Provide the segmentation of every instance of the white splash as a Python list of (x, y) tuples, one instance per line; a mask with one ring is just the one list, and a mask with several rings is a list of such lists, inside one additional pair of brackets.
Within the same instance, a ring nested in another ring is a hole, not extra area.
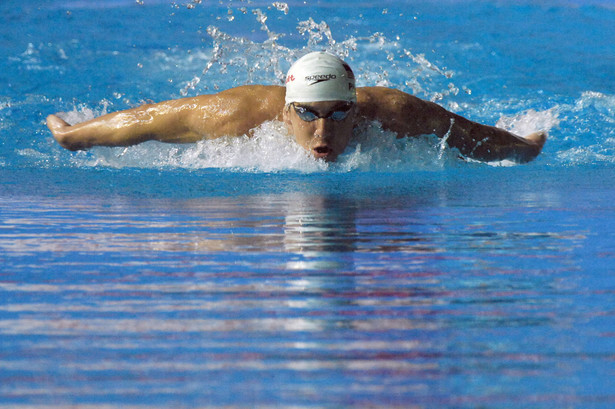
[(229, 137), (201, 141), (195, 144), (168, 144), (156, 142), (148, 142), (135, 146), (124, 148), (96, 147), (87, 152), (79, 152), (73, 156), (73, 165), (89, 167), (183, 169), (201, 169), (208, 168), (227, 169), (244, 172), (295, 172), (308, 173), (328, 171), (335, 172), (370, 171), (401, 172), (412, 170), (435, 170), (461, 163), (455, 151), (449, 150), (442, 153), (439, 139), (435, 137), (408, 138), (398, 139), (394, 133), (383, 130), (378, 122), (368, 123), (356, 130), (353, 141), (334, 164), (313, 158), (292, 139), (282, 122), (270, 121), (259, 126), (251, 136)]
[(548, 131), (559, 125), (560, 121), (557, 108), (553, 108), (543, 111), (538, 111), (531, 109), (509, 117), (503, 116), (498, 120), (495, 126), (499, 128), (503, 128), (516, 135), (522, 136), (539, 131)]
[(562, 147), (556, 154), (559, 163), (574, 165), (602, 163), (615, 163), (615, 96), (593, 91), (586, 91), (572, 105), (559, 105), (558, 110), (567, 117), (566, 125), (575, 131), (565, 135), (562, 141)]
[[(398, 41), (388, 39), (381, 33), (359, 38), (351, 36), (339, 41), (325, 21), (318, 23), (311, 18), (297, 23), (296, 30), (307, 42), (303, 48), (288, 49), (280, 40), (285, 34), (276, 33), (267, 23), (275, 24), (259, 9), (253, 9), (257, 27), (268, 34), (264, 42), (256, 42), (245, 37), (231, 35), (214, 26), (207, 27), (207, 34), (213, 41), (213, 49), (193, 50), (184, 56), (176, 53), (155, 53), (152, 58), (162, 71), (181, 66), (183, 71), (191, 79), (178, 90), (181, 95), (207, 93), (238, 84), (227, 78), (241, 78), (240, 84), (261, 83), (278, 83), (283, 78), (285, 71), (297, 57), (312, 49), (324, 49), (348, 60), (352, 65), (360, 85), (383, 85), (392, 86), (450, 106), (456, 104), (455, 99), (445, 100), (457, 95), (462, 88), (467, 94), (472, 92), (466, 87), (451, 83), (454, 73), (427, 60), (424, 54), (415, 53), (403, 47)], [(354, 140), (335, 164), (329, 164), (312, 158), (295, 143), (279, 122), (268, 122), (258, 127), (250, 137), (222, 138), (188, 145), (166, 144), (151, 142), (128, 148), (94, 148), (90, 152), (74, 154), (72, 158), (76, 166), (96, 166), (150, 168), (179, 168), (192, 169), (215, 168), (262, 172), (292, 171), (307, 172), (333, 171), (338, 172), (361, 171), (404, 171), (418, 169), (440, 169), (461, 163), (455, 150), (443, 149), (442, 140), (434, 138), (397, 139), (394, 134), (383, 130), (377, 123), (367, 124), (356, 131)], [(558, 106), (543, 111), (527, 110), (514, 115), (501, 117), (496, 125), (521, 136), (540, 130), (548, 131), (559, 126), (569, 112), (580, 112), (585, 109), (597, 109), (607, 122), (612, 118), (613, 102), (600, 93), (585, 93), (575, 106), (566, 107)], [(103, 100), (96, 110), (81, 105), (62, 117), (70, 123), (81, 122), (106, 113), (110, 104)], [(274, 8), (286, 14), (286, 3), (273, 3)], [(241, 12), (245, 14), (249, 11), (243, 6)]]
[(172, 168), (195, 169), (213, 168), (263, 172), (290, 171), (312, 172), (326, 170), (329, 165), (323, 161), (312, 158), (289, 136), (282, 122), (272, 121), (263, 124), (256, 129), (251, 136), (231, 137), (224, 137), (212, 140), (204, 140), (194, 144), (168, 144), (156, 142), (149, 142), (126, 148), (113, 148), (97, 147), (74, 157), (83, 166), (106, 166), (116, 168), (134, 167), (139, 168)]
[(108, 109), (111, 104), (108, 100), (103, 100), (99, 103), (100, 107), (96, 109), (91, 108), (84, 104), (79, 105), (74, 107), (73, 111), (58, 113), (58, 116), (68, 123), (72, 125), (79, 123), (85, 122), (108, 113)]

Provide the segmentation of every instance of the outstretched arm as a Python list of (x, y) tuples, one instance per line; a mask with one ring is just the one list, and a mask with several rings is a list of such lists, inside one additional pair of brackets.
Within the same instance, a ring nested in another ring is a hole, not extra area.
[(541, 151), (547, 136), (545, 132), (537, 132), (524, 137), (520, 137), (502, 129), (477, 123), (448, 111), (437, 104), (422, 100), (406, 93), (393, 89), (378, 87), (371, 87), (358, 89), (358, 98), (361, 109), (360, 115), (370, 119), (375, 119), (381, 122), (385, 128), (396, 132), (400, 137), (425, 135), (434, 134), (440, 137), (445, 137), (448, 145), (458, 149), (462, 155), (484, 161), (493, 161), (507, 159), (512, 159), (521, 162), (526, 162), (535, 158)]
[(505, 159), (509, 159), (519, 162), (528, 162), (534, 159), (541, 151), (546, 141), (547, 135), (545, 131), (535, 132), (521, 137), (513, 134), (503, 129), (477, 123), (442, 109), (444, 111), (441, 115), (442, 121), (449, 120), (449, 129), (442, 134), (443, 127), (439, 128), (437, 135), (443, 137), (448, 136), (446, 141), (449, 146), (457, 148), (462, 155), (484, 161), (497, 161)]
[(86, 149), (95, 146), (128, 146), (151, 140), (175, 143), (195, 142), (202, 139), (211, 139), (223, 136), (237, 136), (245, 134), (263, 122), (276, 118), (281, 113), (284, 102), (284, 88), (275, 86), (242, 86), (213, 95), (205, 95), (140, 106), (136, 108), (109, 114), (72, 126), (55, 115), (50, 115), (47, 119), (47, 125), (58, 142), (67, 149), (72, 150)]

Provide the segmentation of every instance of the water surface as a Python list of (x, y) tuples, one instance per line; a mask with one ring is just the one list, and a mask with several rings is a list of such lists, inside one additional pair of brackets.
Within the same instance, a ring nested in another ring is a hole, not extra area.
[[(0, 130), (0, 408), (222, 408), (283, 407), (312, 408), (610, 408), (614, 406), (614, 187), (615, 96), (612, 2), (391, 2), (351, 4), (209, 3), (99, 1), (3, 2), (0, 38)], [(263, 124), (252, 138), (226, 139), (185, 146), (150, 143), (130, 148), (100, 148), (74, 154), (58, 147), (43, 124), (48, 113), (60, 112), (73, 123), (142, 103), (212, 92), (239, 84), (278, 82), (292, 60), (309, 49), (329, 49), (350, 61), (361, 85), (388, 85), (436, 102), (474, 120), (524, 133), (546, 128), (551, 136), (542, 155), (527, 165), (465, 162), (435, 139), (397, 140), (374, 124), (362, 130), (337, 165), (309, 160), (276, 123)]]

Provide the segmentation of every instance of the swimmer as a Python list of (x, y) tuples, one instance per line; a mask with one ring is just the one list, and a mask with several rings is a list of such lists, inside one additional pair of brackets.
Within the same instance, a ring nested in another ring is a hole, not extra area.
[(282, 121), (295, 141), (316, 158), (333, 161), (344, 151), (353, 136), (353, 130), (363, 121), (379, 121), (385, 130), (394, 131), (399, 138), (434, 134), (441, 138), (446, 137), (446, 143), (464, 156), (482, 161), (511, 160), (527, 163), (540, 153), (546, 139), (546, 132), (536, 132), (522, 138), (502, 129), (476, 123), (448, 111), (434, 103), (423, 100), (401, 91), (383, 87), (355, 87), (355, 78), (352, 70), (344, 61), (328, 53), (314, 52), (302, 57), (293, 64), (286, 77), (286, 86), (245, 85), (212, 94), (166, 101), (108, 114), (79, 124), (70, 125), (56, 115), (47, 117), (47, 125), (60, 145), (69, 150), (82, 150), (97, 146), (128, 146), (151, 140), (170, 143), (188, 143), (227, 136), (250, 135), (254, 129), (264, 122), (273, 120)]

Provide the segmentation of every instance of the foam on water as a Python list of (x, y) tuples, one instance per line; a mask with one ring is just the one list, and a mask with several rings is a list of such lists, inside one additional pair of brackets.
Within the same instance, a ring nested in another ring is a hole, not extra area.
[[(201, 141), (195, 144), (166, 144), (155, 142), (148, 142), (133, 147), (119, 148), (96, 147), (86, 152), (76, 152), (72, 158), (72, 166), (86, 167), (137, 168), (171, 168), (194, 169), (215, 168), (242, 171), (272, 172), (285, 171), (313, 172), (330, 171), (339, 172), (362, 171), (373, 171), (402, 172), (410, 169), (435, 170), (460, 163), (457, 153), (444, 147), (443, 142), (435, 137), (426, 137), (411, 139), (398, 139), (394, 133), (383, 130), (378, 122), (364, 124), (356, 130), (354, 139), (345, 151), (334, 164), (315, 159), (296, 143), (288, 133), (283, 123), (276, 121), (269, 121), (258, 127), (251, 136), (229, 137)], [(83, 108), (83, 112), (74, 111), (64, 116), (68, 120), (78, 117), (89, 118), (96, 116), (91, 109)]]
[[(298, 1), (253, 13), (254, 2), (243, 2), (230, 13), (216, 1), (184, 0), (173, 8), (164, 0), (73, 0), (3, 0), (4, 30), (0, 36), (0, 84), (11, 84), (0, 90), (0, 345), (0, 408), (171, 408), (175, 407), (418, 408), (612, 408), (615, 401), (613, 369), (614, 220), (612, 164), (615, 153), (613, 80), (600, 85), (593, 66), (571, 64), (563, 69), (553, 50), (541, 46), (544, 38), (595, 55), (594, 44), (578, 34), (593, 31), (592, 24), (577, 24), (605, 10), (562, 11), (543, 4), (562, 0), (541, 0), (539, 7), (517, 6), (520, 2), (452, 1), (359, 3), (317, 2), (297, 13)], [(57, 145), (44, 125), (45, 115), (61, 111), (74, 123), (153, 100), (210, 92), (245, 83), (276, 83), (293, 58), (310, 47), (346, 52), (363, 85), (390, 85), (435, 101), (473, 120), (525, 133), (544, 128), (552, 130), (545, 152), (528, 165), (499, 170), (463, 161), (438, 138), (398, 139), (375, 123), (364, 124), (339, 162), (331, 165), (308, 157), (277, 122), (264, 123), (251, 137), (226, 138), (185, 145), (150, 142), (129, 148), (96, 148), (86, 152), (69, 152)], [(399, 19), (400, 7), (420, 9), (422, 21), (413, 25), (410, 13)], [(215, 54), (206, 27), (215, 23), (221, 43)], [(306, 34), (295, 35), (295, 25), (309, 17)], [(71, 21), (59, 4), (76, 6)], [(528, 42), (517, 41), (516, 35), (529, 30)], [(512, 56), (492, 55), (492, 50), (516, 53)], [(192, 24), (202, 25), (203, 43)], [(553, 77), (542, 93), (546, 72)], [(176, 26), (166, 26), (177, 10)], [(468, 51), (459, 43), (480, 45)], [(193, 90), (186, 83), (199, 76)]]
[[(374, 85), (395, 87), (437, 102), (458, 94), (461, 88), (468, 94), (472, 92), (467, 86), (457, 86), (452, 81), (455, 73), (428, 60), (424, 54), (415, 53), (401, 45), (397, 39), (391, 40), (381, 33), (363, 37), (350, 36), (338, 42), (326, 21), (316, 22), (311, 18), (297, 23), (296, 30), (305, 43), (293, 48), (283, 45), (279, 40), (285, 36), (269, 28), (267, 14), (258, 8), (250, 11), (266, 38), (262, 42), (229, 34), (215, 26), (209, 26), (206, 32), (213, 42), (211, 53), (199, 50), (182, 55), (157, 51), (152, 57), (162, 71), (176, 66), (188, 73), (200, 64), (205, 64), (199, 74), (180, 86), (179, 93), (184, 96), (217, 91), (235, 85), (260, 83), (282, 83), (286, 71), (294, 60), (310, 50), (324, 49), (350, 61), (356, 73), (359, 85)], [(457, 152), (444, 148), (444, 142), (435, 138), (399, 139), (392, 133), (384, 131), (377, 123), (366, 125), (356, 130), (353, 142), (335, 164), (329, 164), (312, 158), (292, 141), (281, 122), (268, 122), (259, 127), (251, 137), (227, 138), (200, 142), (192, 145), (172, 145), (148, 143), (128, 148), (94, 148), (90, 152), (73, 154), (72, 164), (76, 166), (91, 166), (200, 169), (213, 168), (268, 172), (289, 170), (302, 172), (335, 171), (405, 171), (415, 169), (439, 169), (460, 163)], [(557, 110), (553, 108), (543, 111), (527, 110), (510, 117), (502, 117), (496, 125), (521, 135), (541, 130), (549, 130), (559, 123)], [(81, 122), (113, 110), (113, 102), (103, 101), (97, 110), (82, 105), (61, 116), (71, 124)], [(272, 12), (288, 13), (288, 4), (276, 3)], [(455, 101), (448, 99), (448, 108), (459, 108)], [(241, 13), (249, 16), (248, 10), (243, 6)]]
[(562, 118), (562, 126), (565, 122), (566, 132), (561, 140), (553, 141), (558, 143), (560, 148), (556, 154), (556, 161), (561, 164), (570, 165), (615, 164), (615, 96), (592, 91), (585, 92), (571, 104), (558, 105), (557, 110)]
[[(185, 145), (151, 142), (127, 148), (111, 148), (97, 147), (88, 152), (73, 153), (71, 164), (77, 166), (95, 166), (149, 168), (183, 168), (187, 169), (222, 168), (235, 170), (268, 172), (289, 170), (302, 172), (337, 171), (404, 171), (418, 169), (439, 169), (459, 164), (460, 160), (454, 150), (446, 149), (441, 139), (430, 137), (397, 139), (395, 134), (383, 130), (378, 123), (367, 124), (356, 130), (354, 139), (337, 163), (329, 164), (312, 158), (294, 142), (282, 123), (274, 121), (263, 124), (257, 128), (251, 137), (223, 138)], [(562, 138), (555, 138), (552, 133), (547, 143), (558, 145), (555, 154), (545, 159), (546, 164), (568, 166), (572, 165), (615, 162), (615, 130), (612, 125), (615, 121), (615, 97), (596, 92), (587, 92), (570, 104), (559, 104), (545, 110), (529, 109), (510, 116), (502, 115), (495, 125), (518, 135), (524, 135), (541, 130), (573, 129)], [(79, 123), (104, 114), (109, 110), (109, 101), (102, 101), (99, 107), (93, 108), (82, 105), (61, 116), (70, 123)], [(34, 159), (47, 157), (44, 153), (28, 150), (21, 153)], [(596, 128), (605, 129), (604, 133), (595, 139), (585, 139), (586, 133), (594, 133)], [(603, 123), (587, 121), (587, 112), (592, 110)]]
[[(328, 171), (348, 172), (353, 171), (380, 171), (435, 170), (463, 163), (457, 152), (446, 147), (445, 141), (433, 136), (398, 139), (396, 134), (383, 130), (378, 122), (366, 123), (356, 129), (353, 140), (335, 164), (313, 158), (296, 143), (281, 122), (271, 121), (260, 125), (251, 136), (229, 137), (201, 141), (195, 144), (168, 144), (149, 142), (126, 148), (116, 148), (96, 147), (87, 152), (79, 152), (73, 155), (72, 164), (76, 166), (99, 166), (117, 168), (131, 167), (136, 168), (175, 168), (194, 169), (213, 168), (265, 172), (288, 171), (313, 172)], [(498, 122), (498, 126), (520, 135), (524, 135), (540, 130), (549, 130), (559, 125), (560, 107), (542, 111), (529, 110), (510, 117), (503, 116)], [(82, 122), (106, 113), (109, 104), (105, 101), (99, 111), (83, 106), (61, 116), (70, 123)], [(493, 163), (497, 165), (514, 165), (505, 161)]]
[[(403, 38), (376, 32), (339, 36), (325, 20), (319, 21), (312, 17), (294, 23), (294, 31), (286, 28), (295, 4), (277, 2), (272, 5), (229, 4), (224, 24), (204, 26), (198, 33), (206, 47), (188, 49), (177, 47), (145, 49), (136, 59), (143, 76), (151, 75), (157, 83), (173, 88), (177, 95), (158, 89), (154, 92), (124, 90), (121, 85), (103, 82), (101, 86), (114, 87), (107, 97), (95, 103), (76, 97), (76, 107), (62, 116), (70, 123), (81, 122), (112, 111), (133, 107), (151, 98), (158, 100), (209, 93), (243, 84), (281, 84), (286, 71), (297, 58), (311, 50), (326, 50), (348, 60), (355, 72), (359, 86), (390, 86), (438, 103), (473, 120), (504, 128), (518, 135), (524, 135), (540, 130), (552, 131), (547, 142), (548, 151), (537, 160), (555, 166), (600, 163), (615, 163), (614, 131), (615, 115), (615, 96), (590, 90), (577, 97), (553, 96), (524, 101), (525, 95), (514, 95), (508, 100), (488, 95), (481, 100), (472, 89), (475, 85), (458, 78), (458, 73), (420, 51), (413, 50)], [(330, 171), (439, 169), (459, 163), (456, 153), (443, 149), (441, 141), (431, 138), (397, 140), (373, 123), (357, 131), (354, 142), (336, 164), (330, 165), (311, 159), (295, 145), (279, 123), (263, 124), (251, 138), (245, 137), (202, 142), (188, 146), (151, 143), (129, 148), (98, 148), (86, 153), (68, 153), (58, 147), (40, 121), (39, 140), (28, 138), (28, 142), (16, 147), (17, 156), (29, 163), (51, 166), (91, 166), (163, 168), (221, 168), (264, 172), (290, 170), (309, 172), (326, 170)], [(67, 43), (27, 43), (26, 47), (9, 58), (9, 65), (32, 74), (33, 90), (54, 82), (37, 79), (46, 75), (62, 75), (74, 68), (81, 53), (90, 54), (92, 50), (84, 50), (75, 40)], [(26, 101), (7, 96), (0, 99), (0, 130), (13, 129), (23, 119), (16, 114), (18, 108), (41, 110), (68, 104), (60, 99), (37, 94), (28, 94)], [(8, 166), (14, 161), (7, 149), (0, 163)], [(188, 13), (201, 11), (205, 5), (193, 2)], [(471, 52), (460, 45), (457, 51), (467, 56)], [(228, 29), (246, 25), (238, 34)], [(592, 137), (597, 128), (602, 130), (598, 137)], [(349, 25), (359, 22), (348, 16)]]

